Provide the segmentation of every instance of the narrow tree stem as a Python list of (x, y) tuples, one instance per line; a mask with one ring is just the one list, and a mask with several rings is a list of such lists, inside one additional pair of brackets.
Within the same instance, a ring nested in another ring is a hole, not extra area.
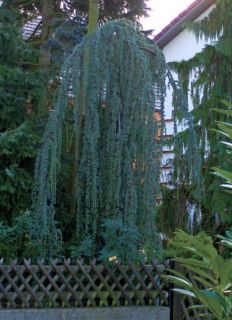
[(99, 13), (98, 0), (89, 0), (89, 6), (88, 23), (88, 34), (92, 32), (97, 28), (98, 24)]
[[(42, 45), (48, 40), (51, 30), (51, 20), (54, 9), (54, 0), (43, 0), (42, 3), (42, 24), (41, 41)], [(39, 60), (40, 64), (44, 67), (47, 67), (50, 63), (50, 54), (48, 50), (41, 47), (40, 62)]]

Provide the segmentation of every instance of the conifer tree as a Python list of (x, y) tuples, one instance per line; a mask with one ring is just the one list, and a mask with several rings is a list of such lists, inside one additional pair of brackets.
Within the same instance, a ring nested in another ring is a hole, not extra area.
[[(190, 27), (197, 37), (209, 41), (203, 50), (188, 61), (183, 61), (179, 63), (173, 63), (169, 66), (179, 74), (179, 78), (186, 90), (185, 94), (188, 95), (188, 88), (190, 88), (191, 98), (193, 105), (193, 109), (190, 113), (187, 109), (179, 110), (177, 102), (175, 112), (177, 117), (176, 120), (184, 121), (188, 121), (189, 128), (177, 135), (175, 141), (176, 162), (175, 166), (176, 172), (177, 192), (182, 198), (182, 204), (187, 202), (195, 204), (198, 211), (200, 210), (202, 214), (202, 227), (212, 232), (219, 214), (224, 223), (232, 223), (231, 215), (232, 211), (232, 200), (231, 196), (223, 193), (219, 186), (220, 182), (218, 178), (212, 175), (212, 167), (220, 165), (225, 168), (229, 168), (231, 164), (225, 151), (225, 147), (219, 143), (219, 138), (217, 133), (213, 129), (217, 120), (225, 121), (225, 117), (219, 113), (217, 114), (211, 111), (212, 108), (223, 108), (222, 100), (232, 101), (232, 95), (231, 87), (232, 79), (231, 73), (232, 65), (231, 52), (232, 44), (232, 22), (231, 18), (232, 10), (232, 3), (228, 0), (218, 0), (215, 7), (205, 19), (193, 23)], [(177, 227), (186, 227), (186, 221), (182, 220), (182, 225), (177, 225)], [(187, 216), (187, 208), (185, 205), (184, 212), (184, 216)], [(180, 215), (177, 210), (174, 215)], [(196, 176), (201, 180), (197, 181)]]
[[(1, 181), (0, 185), (1, 191), (1, 220), (10, 225), (14, 224), (14, 218), (29, 208), (31, 201), (30, 197), (34, 159), (38, 149), (39, 139), (48, 114), (52, 110), (55, 92), (61, 81), (59, 74), (60, 67), (66, 57), (71, 53), (74, 46), (79, 43), (86, 33), (88, 2), (68, 1), (26, 1), (16, 0), (12, 1), (4, 0), (2, 3), (1, 12), (8, 12), (10, 19), (1, 24), (2, 44), (1, 50), (5, 52), (5, 56), (1, 61), (3, 66), (1, 74), (2, 83), (12, 89), (6, 100), (6, 94), (2, 92), (3, 99), (1, 129)], [(76, 143), (72, 137), (74, 132), (73, 127), (72, 109), (74, 104), (73, 97), (69, 95), (67, 103), (68, 104), (62, 137), (68, 143), (63, 143), (62, 154), (62, 169), (59, 177), (57, 189), (56, 216), (63, 233), (63, 239), (65, 243), (72, 241), (75, 233), (75, 215), (63, 215), (64, 212), (70, 211), (70, 203), (73, 203), (73, 184), (72, 164), (74, 163)], [(110, 2), (100, 2), (100, 15), (98, 20), (103, 24), (112, 18), (126, 17), (134, 21), (141, 15), (147, 12), (145, 1), (141, 0), (134, 1), (119, 1), (114, 5)], [(41, 23), (28, 39), (23, 39), (21, 32), (23, 25), (42, 14), (45, 24)], [(46, 59), (46, 51), (50, 52), (49, 59)], [(8, 36), (11, 46), (6, 46)], [(18, 9), (17, 19), (14, 13), (15, 9)], [(50, 11), (45, 10), (50, 3)], [(74, 12), (79, 14), (74, 20)], [(16, 252), (13, 248), (9, 256)], [(40, 47), (43, 55), (38, 54)], [(12, 76), (16, 70), (17, 77)], [(5, 60), (7, 56), (12, 59)], [(25, 249), (20, 248), (20, 253)], [(33, 50), (29, 43), (35, 48)], [(28, 214), (24, 217), (28, 219)]]
[(16, 12), (12, 10), (6, 10), (0, 7), (0, 111), (0, 195), (0, 220), (12, 226), (15, 217), (22, 211), (30, 208), (31, 204), (30, 197), (33, 178), (33, 163), (39, 143), (39, 136), (33, 129), (34, 118), (40, 95), (39, 91), (43, 89), (40, 79), (40, 75), (36, 68), (37, 59), (36, 52), (30, 45), (25, 43), (22, 38), (20, 15)]
[(158, 188), (159, 172), (159, 163), (155, 161), (159, 156), (159, 146), (155, 139), (157, 128), (154, 118), (154, 104), (156, 100), (161, 102), (162, 110), (165, 90), (165, 64), (163, 56), (157, 47), (148, 43), (131, 22), (118, 20), (118, 22), (111, 21), (94, 31), (89, 21), (89, 33), (66, 61), (61, 76), (61, 84), (56, 103), (48, 122), (44, 137), (44, 141), (36, 162), (35, 182), (33, 212), (36, 225), (34, 236), (43, 244), (45, 257), (54, 255), (59, 235), (55, 220), (56, 191), (57, 179), (60, 170), (62, 155), (62, 132), (68, 109), (67, 92), (73, 99), (73, 136), (75, 140), (75, 188), (76, 238), (77, 245), (81, 246), (90, 239), (92, 243), (92, 254), (94, 255), (99, 251), (101, 226), (106, 218), (116, 219), (121, 218), (125, 225), (137, 227), (144, 247), (157, 249), (159, 241), (155, 226), (155, 197)]

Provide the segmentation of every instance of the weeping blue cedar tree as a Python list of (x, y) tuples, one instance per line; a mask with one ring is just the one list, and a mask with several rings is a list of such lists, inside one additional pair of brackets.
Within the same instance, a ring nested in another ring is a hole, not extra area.
[(98, 250), (102, 240), (99, 239), (100, 229), (104, 219), (122, 219), (124, 224), (135, 226), (140, 234), (142, 247), (157, 249), (159, 245), (159, 239), (155, 225), (155, 204), (159, 183), (159, 165), (160, 147), (159, 142), (156, 138), (158, 126), (154, 118), (154, 112), (155, 104), (160, 107), (163, 114), (163, 104), (165, 92), (165, 61), (163, 55), (156, 45), (150, 43), (136, 29), (133, 23), (123, 20), (119, 20), (107, 23), (85, 37), (79, 46), (75, 47), (71, 56), (65, 61), (60, 77), (61, 83), (54, 108), (50, 115), (44, 135), (42, 146), (37, 158), (35, 168), (35, 183), (33, 195), (33, 217), (35, 227), (32, 231), (33, 237), (43, 245), (45, 257), (50, 257), (55, 255), (60, 236), (55, 217), (56, 193), (57, 179), (62, 166), (61, 159), (63, 126), (68, 109), (68, 99), (72, 99), (73, 125), (73, 134), (75, 141), (75, 184), (76, 240), (79, 245), (86, 239), (92, 239), (94, 255)]

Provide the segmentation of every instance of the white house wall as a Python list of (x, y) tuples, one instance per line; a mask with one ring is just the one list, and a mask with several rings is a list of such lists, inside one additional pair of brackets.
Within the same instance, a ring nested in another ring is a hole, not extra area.
[[(201, 51), (204, 47), (206, 43), (205, 40), (200, 39), (202, 40), (197, 41), (193, 32), (192, 32), (187, 29), (185, 29), (180, 33), (173, 39), (163, 48), (163, 52), (167, 62), (186, 60), (188, 60), (193, 57), (196, 53)], [(208, 8), (205, 12), (198, 17), (195, 21), (197, 21), (201, 20), (208, 15), (213, 8), (213, 4), (212, 6)]]
[[(200, 52), (205, 47), (206, 43), (204, 39), (200, 39), (197, 41), (195, 36), (193, 32), (189, 31), (188, 29), (184, 29), (184, 30), (168, 43), (164, 46), (163, 51), (167, 63), (170, 62), (177, 61), (188, 60), (193, 57), (196, 53)], [(167, 138), (173, 135), (174, 132), (173, 127), (174, 126), (173, 119), (172, 93), (172, 89), (167, 87), (167, 93), (165, 101), (165, 112), (164, 112), (166, 128), (166, 132)], [(167, 180), (166, 175), (172, 171), (172, 167), (165, 165), (168, 159), (170, 159), (170, 163), (174, 156), (173, 152), (171, 147), (165, 146), (163, 150), (164, 150), (163, 158), (161, 161), (162, 167), (161, 178), (161, 182), (166, 182)], [(214, 7), (214, 4), (202, 14), (194, 21), (200, 20), (207, 16)], [(178, 125), (178, 132), (184, 129), (184, 125)], [(177, 80), (177, 76), (172, 71), (173, 80)], [(189, 104), (190, 110), (192, 106), (189, 98)]]

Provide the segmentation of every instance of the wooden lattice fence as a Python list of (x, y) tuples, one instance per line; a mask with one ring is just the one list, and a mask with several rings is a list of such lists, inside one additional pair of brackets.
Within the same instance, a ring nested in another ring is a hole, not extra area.
[[(192, 308), (195, 305), (199, 305), (199, 301), (189, 296), (183, 296), (182, 294), (180, 302), (182, 310), (183, 315), (182, 318), (184, 320), (192, 320), (192, 319), (196, 320), (200, 320), (202, 319), (197, 312), (196, 309)], [(194, 285), (196, 285), (196, 281), (193, 276), (193, 273), (190, 271), (186, 269), (185, 270), (185, 274), (186, 278), (190, 280)], [(203, 309), (202, 307), (201, 312), (201, 314), (208, 314), (208, 313), (207, 309)], [(198, 286), (201, 286), (203, 290), (205, 287), (198, 283)]]
[(22, 265), (13, 262), (9, 265), (0, 264), (0, 308), (29, 308), (58, 307), (80, 307), (113, 306), (146, 305), (167, 305), (167, 287), (165, 283), (161, 281), (160, 276), (164, 271), (164, 267), (154, 262), (148, 266), (141, 262), (140, 265), (129, 264), (125, 265), (118, 263), (107, 263), (97, 264), (92, 260), (88, 265), (78, 260), (73, 265), (68, 261), (63, 261), (62, 264), (52, 261), (49, 265), (39, 262), (35, 265), (25, 260)]
[[(170, 310), (172, 315), (171, 319), (174, 320), (200, 320), (203, 318), (198, 315), (196, 308), (191, 308), (195, 305), (199, 305), (199, 301), (196, 299), (190, 296), (186, 296), (178, 293), (176, 293), (171, 290), (170, 296), (172, 296), (170, 301), (172, 301)], [(192, 272), (185, 268), (175, 263), (171, 263), (170, 267), (171, 267), (176, 271), (180, 272), (190, 281), (195, 285), (196, 285), (196, 280), (194, 279), (194, 275)], [(208, 311), (206, 309), (202, 309), (201, 312), (203, 314), (208, 314)], [(201, 283), (197, 285), (202, 287), (202, 289), (204, 288)], [(177, 287), (172, 285), (171, 287)]]

